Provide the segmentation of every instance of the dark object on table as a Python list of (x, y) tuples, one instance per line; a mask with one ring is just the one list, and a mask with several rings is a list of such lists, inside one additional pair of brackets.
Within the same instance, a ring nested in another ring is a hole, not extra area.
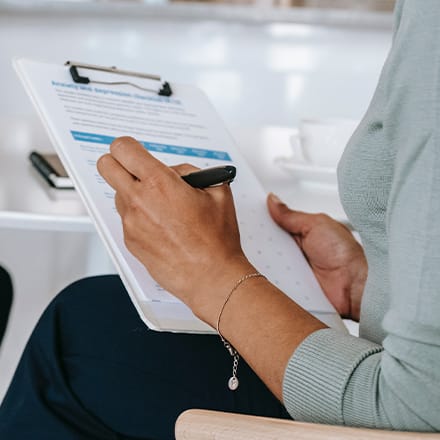
[(62, 190), (73, 190), (74, 188), (73, 184), (64, 167), (58, 156), (54, 153), (40, 153), (36, 151), (32, 151), (29, 156), (31, 163), (49, 185), (54, 188)]

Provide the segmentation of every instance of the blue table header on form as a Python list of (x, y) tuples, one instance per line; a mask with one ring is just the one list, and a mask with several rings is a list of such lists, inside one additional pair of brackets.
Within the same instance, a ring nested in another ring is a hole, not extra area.
[[(140, 141), (141, 144), (150, 151), (155, 152), (194, 157), (211, 159), (225, 161), (232, 161), (232, 160), (228, 153), (223, 151), (209, 150), (197, 148), (181, 146), (163, 144)], [(76, 131), (71, 131), (74, 140), (109, 145), (114, 141), (115, 137), (91, 133), (80, 132)]]

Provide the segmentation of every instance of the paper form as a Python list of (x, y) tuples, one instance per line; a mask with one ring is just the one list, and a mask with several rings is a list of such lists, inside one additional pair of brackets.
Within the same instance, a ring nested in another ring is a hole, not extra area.
[[(94, 84), (85, 85), (73, 83), (67, 67), (20, 59), (15, 62), (16, 69), (42, 118), (58, 152), (86, 205), (112, 257), (131, 298), (145, 322), (153, 328), (183, 331), (207, 331), (207, 326), (200, 323), (180, 301), (160, 287), (150, 276), (142, 264), (124, 246), (121, 222), (114, 205), (114, 192), (97, 172), (96, 163), (99, 157), (109, 151), (109, 145), (116, 137), (128, 135), (136, 138), (158, 159), (169, 165), (187, 162), (201, 168), (229, 164), (237, 166), (237, 176), (231, 187), (234, 195), (243, 249), (252, 264), (271, 281), (303, 307), (313, 313), (335, 313), (333, 308), (321, 290), (302, 253), (290, 236), (274, 224), (267, 211), (265, 193), (257, 179), (238, 151), (229, 133), (204, 94), (193, 86), (172, 84), (173, 94), (170, 98), (142, 91), (128, 85), (118, 86)], [(138, 85), (149, 82), (135, 78)], [(114, 80), (118, 81), (118, 75), (113, 75)], [(100, 74), (93, 71), (94, 78)], [(161, 317), (161, 310), (167, 311)]]

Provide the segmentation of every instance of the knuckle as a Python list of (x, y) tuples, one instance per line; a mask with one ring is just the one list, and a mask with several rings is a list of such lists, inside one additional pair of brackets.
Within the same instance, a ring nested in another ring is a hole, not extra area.
[(123, 212), (123, 203), (120, 195), (118, 191), (117, 193), (116, 191), (114, 199), (115, 207), (117, 211), (121, 216)]
[(131, 250), (133, 247), (134, 243), (131, 235), (125, 232), (125, 230), (124, 229), (124, 234), (123, 239), (124, 243), (127, 248), (127, 249)]
[(221, 201), (225, 202), (229, 202), (232, 198), (232, 192), (229, 185), (225, 184), (224, 184), (219, 187), (219, 196)]
[(161, 173), (151, 173), (147, 178), (143, 180), (143, 184), (150, 190), (153, 190), (162, 192), (166, 186), (166, 180), (165, 176)]
[(321, 213), (317, 213), (319, 214), (315, 214), (315, 220), (316, 222), (321, 224), (326, 223), (330, 220), (330, 218), (327, 214)]
[(124, 242), (127, 246), (128, 247), (132, 245), (136, 241), (138, 234), (136, 234), (137, 227), (136, 225), (137, 223), (133, 215), (127, 214), (122, 219), (123, 234), (124, 238)]
[(132, 235), (133, 226), (133, 222), (132, 217), (128, 214), (129, 215), (125, 215), (122, 219), (122, 223), (124, 232), (124, 238), (130, 238)]
[(133, 192), (127, 196), (127, 204), (129, 209), (129, 213), (131, 214), (136, 213), (140, 210), (143, 205), (143, 201), (141, 195), (137, 192)]
[(211, 189), (210, 192), (214, 198), (216, 202), (225, 205), (232, 203), (233, 203), (233, 195), (230, 186), (226, 184), (224, 184), (217, 187)]
[(183, 163), (170, 167), (180, 175), (183, 175), (188, 174), (192, 172), (194, 172), (200, 169), (201, 168), (196, 167), (193, 165), (189, 163)]

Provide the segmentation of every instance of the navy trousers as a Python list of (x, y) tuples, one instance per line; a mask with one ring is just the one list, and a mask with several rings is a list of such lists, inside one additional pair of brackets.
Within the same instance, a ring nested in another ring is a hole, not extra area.
[(232, 359), (216, 335), (198, 335), (165, 333), (149, 330), (139, 318), (119, 278), (115, 276), (104, 276), (81, 280), (71, 285), (58, 295), (42, 316), (27, 345), (10, 387), (0, 409), (0, 439), (10, 440), (161, 439), (174, 439), (174, 423), (180, 413), (189, 408), (203, 408), (283, 418), (290, 418), (285, 409), (242, 359), (238, 371), (240, 386), (234, 393), (227, 388), (227, 381), (231, 373)]
[(12, 284), (11, 279), (7, 271), (0, 266), (0, 345), (3, 338), (7, 323), (12, 302), (13, 293), (12, 288)]

